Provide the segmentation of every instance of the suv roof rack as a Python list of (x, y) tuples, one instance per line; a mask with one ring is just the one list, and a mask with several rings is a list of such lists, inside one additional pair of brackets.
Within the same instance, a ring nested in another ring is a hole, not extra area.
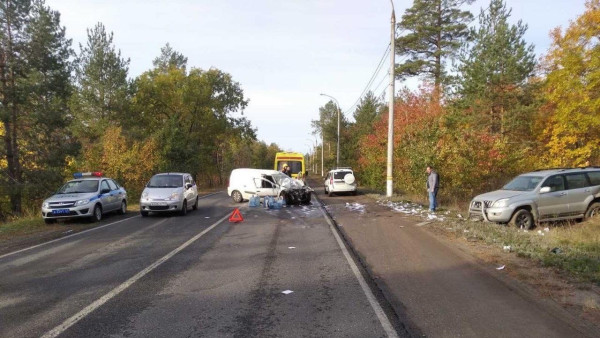
[(565, 170), (572, 169), (574, 168), (562, 167), (559, 167), (555, 168), (542, 168), (534, 170), (533, 172), (543, 171), (550, 170)]

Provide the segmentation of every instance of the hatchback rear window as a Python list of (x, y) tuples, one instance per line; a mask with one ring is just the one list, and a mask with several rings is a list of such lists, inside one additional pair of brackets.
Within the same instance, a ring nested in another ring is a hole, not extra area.
[(334, 172), (334, 179), (344, 179), (345, 175), (349, 174), (353, 174), (352, 173), (351, 171), (340, 171), (338, 172)]

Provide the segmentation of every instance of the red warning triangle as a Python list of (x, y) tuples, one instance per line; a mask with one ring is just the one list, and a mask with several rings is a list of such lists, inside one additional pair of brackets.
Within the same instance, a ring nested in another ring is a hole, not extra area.
[(236, 222), (241, 222), (244, 220), (238, 208), (235, 208), (232, 214), (229, 219), (229, 222), (238, 223)]

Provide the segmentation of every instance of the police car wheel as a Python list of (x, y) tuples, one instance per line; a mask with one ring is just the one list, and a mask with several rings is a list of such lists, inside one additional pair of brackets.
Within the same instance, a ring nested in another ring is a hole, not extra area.
[(197, 210), (198, 206), (198, 199), (199, 199), (197, 196), (195, 202), (193, 206), (193, 210)]
[(56, 223), (56, 220), (54, 219), (44, 219), (45, 224), (52, 224)]
[(92, 219), (91, 217), (92, 222), (97, 222), (102, 220), (102, 209), (100, 205), (96, 205), (93, 210), (93, 214)]
[(118, 213), (122, 215), (124, 215), (125, 214), (127, 210), (127, 206), (126, 201), (122, 201), (121, 206), (121, 208), (120, 208)]
[(142, 217), (147, 217), (149, 215), (148, 211), (141, 210), (140, 213)]

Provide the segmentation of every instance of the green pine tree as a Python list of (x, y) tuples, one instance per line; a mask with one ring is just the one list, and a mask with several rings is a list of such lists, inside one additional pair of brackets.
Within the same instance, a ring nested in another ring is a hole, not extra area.
[(513, 134), (527, 135), (532, 111), (532, 100), (531, 87), (527, 82), (533, 75), (535, 64), (535, 56), (532, 45), (525, 42), (523, 38), (528, 26), (519, 21), (514, 25), (507, 23), (512, 11), (507, 9), (503, 0), (492, 0), (487, 13), (482, 10), (479, 19), (479, 28), (472, 30), (473, 41), (470, 48), (463, 53), (460, 58), (461, 63), (458, 68), (460, 76), (459, 91), (462, 97), (463, 108), (468, 108), (479, 121), (475, 125), (488, 129), (491, 133), (505, 135)]
[(472, 14), (467, 11), (459, 10), (462, 5), (471, 3), (475, 0), (414, 0), (413, 6), (407, 9), (400, 22), (398, 27), (409, 32), (407, 34), (396, 38), (396, 53), (402, 57), (407, 57), (407, 60), (399, 64), (396, 68), (396, 76), (400, 79), (413, 76), (422, 76), (433, 81), (438, 94), (446, 80), (445, 60), (454, 57), (468, 35), (468, 23), (472, 21)]

